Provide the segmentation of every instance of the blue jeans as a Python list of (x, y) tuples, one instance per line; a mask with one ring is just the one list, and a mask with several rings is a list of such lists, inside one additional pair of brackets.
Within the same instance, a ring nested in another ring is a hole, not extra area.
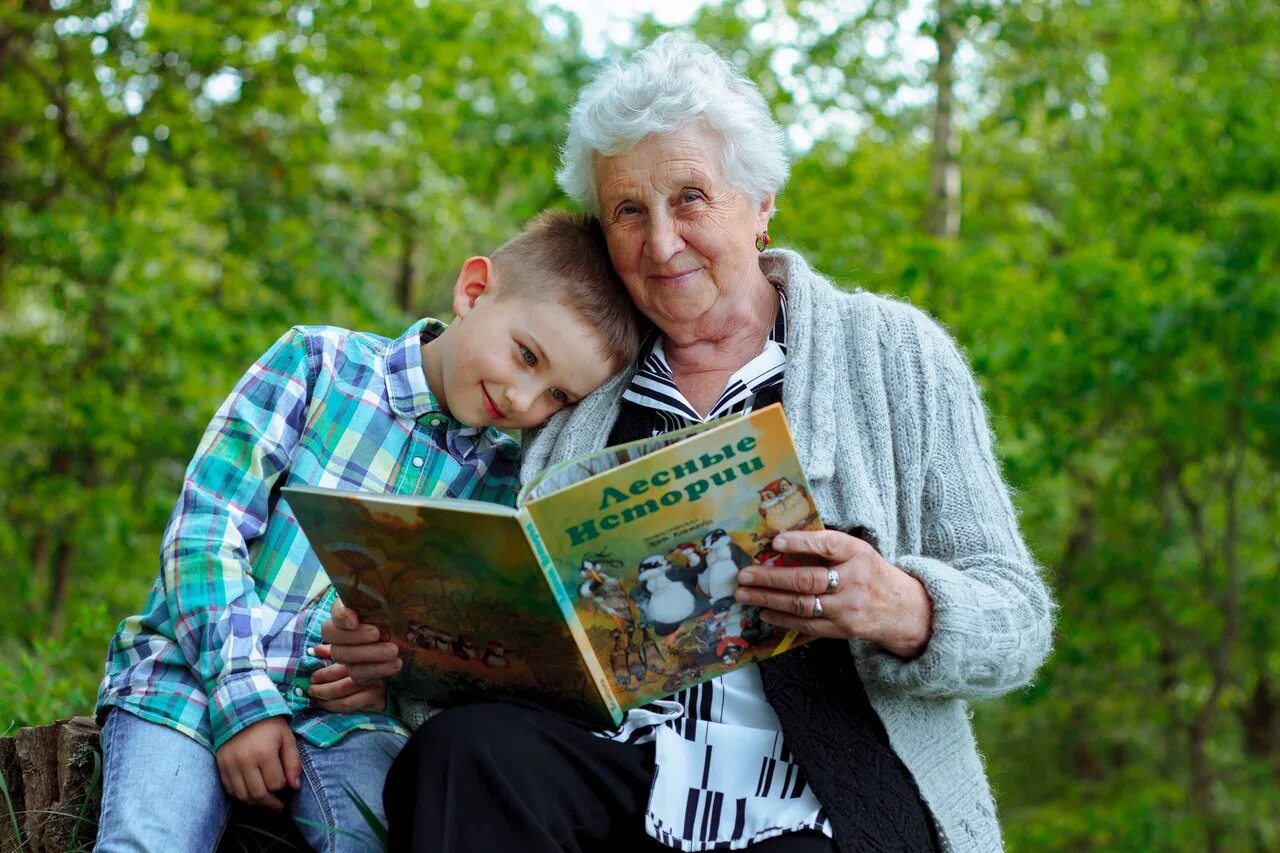
[[(104, 853), (147, 851), (214, 851), (229, 817), (230, 799), (222, 787), (213, 754), (196, 741), (167, 726), (150, 722), (118, 709), (111, 710), (103, 729), (103, 797), (95, 850)], [(377, 849), (381, 846), (351, 793), (359, 797), (385, 827), (382, 791), (388, 769), (406, 738), (390, 732), (354, 731), (330, 748), (319, 748), (298, 737), (297, 746), (303, 770), (301, 789), (291, 799), (288, 805), (302, 835), (314, 849), (331, 853)]]

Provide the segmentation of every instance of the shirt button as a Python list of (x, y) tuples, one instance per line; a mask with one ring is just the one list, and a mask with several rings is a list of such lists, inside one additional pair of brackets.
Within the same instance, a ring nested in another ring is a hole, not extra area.
[(414, 468), (419, 468), (423, 467), (424, 463), (424, 458), (416, 456), (412, 460), (412, 464)]
[(302, 697), (306, 697), (306, 691), (301, 687), (295, 687), (293, 691), (295, 696)]
[(438, 429), (444, 425), (445, 419), (441, 416), (437, 414), (434, 414), (429, 416), (427, 420), (428, 426), (434, 429)]

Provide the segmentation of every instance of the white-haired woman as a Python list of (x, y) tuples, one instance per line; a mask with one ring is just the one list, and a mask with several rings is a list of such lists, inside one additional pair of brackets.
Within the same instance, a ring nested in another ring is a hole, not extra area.
[[(668, 35), (588, 84), (573, 109), (559, 178), (565, 191), (603, 223), (613, 261), (635, 302), (656, 326), (637, 363), (528, 441), (523, 475), (595, 448), (782, 401), (828, 531), (784, 534), (773, 543), (779, 551), (821, 555), (830, 566), (783, 573), (741, 572), (737, 600), (764, 607), (766, 620), (829, 638), (756, 666), (749, 666), (631, 714), (618, 732), (593, 732), (539, 709), (496, 704), (446, 710), (419, 728), (388, 778), (385, 795), (394, 846), (428, 850), (748, 849), (775, 851), (997, 849), (1002, 845), (995, 810), (968, 719), (966, 699), (1000, 695), (1029, 681), (1050, 647), (1052, 601), (1023, 542), (994, 454), (984, 409), (967, 364), (947, 335), (924, 314), (898, 301), (838, 290), (792, 251), (768, 249), (767, 225), (788, 172), (782, 136), (757, 88), (707, 47)], [(334, 656), (368, 677), (391, 672), (372, 647), (339, 646)], [(347, 643), (357, 635), (329, 625), (330, 637)]]

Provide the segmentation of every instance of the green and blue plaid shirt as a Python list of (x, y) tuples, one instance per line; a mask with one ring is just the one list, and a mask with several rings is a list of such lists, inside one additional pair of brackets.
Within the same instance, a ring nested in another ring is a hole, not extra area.
[(370, 492), (443, 496), (513, 505), (518, 487), (518, 445), (497, 430), (468, 428), (444, 414), (427, 386), (419, 341), (437, 336), (446, 326), (436, 320), (422, 320), (395, 340), (331, 327), (293, 327), (246, 373), (212, 420), (187, 471), (161, 547), (161, 569), (143, 613), (124, 619), (111, 643), (97, 707), (99, 718), (112, 706), (174, 728), (215, 750), (248, 725), (273, 716), (289, 716), (293, 731), (315, 745), (329, 746), (354, 729), (407, 731), (397, 719), (382, 713), (330, 714), (313, 705), (306, 694), (311, 674), (325, 663), (311, 654), (333, 598), (332, 586), (279, 490), (284, 485), (310, 485)]

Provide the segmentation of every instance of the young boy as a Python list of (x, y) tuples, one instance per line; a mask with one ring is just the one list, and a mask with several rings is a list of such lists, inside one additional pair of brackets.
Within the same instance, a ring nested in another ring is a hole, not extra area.
[(329, 327), (294, 327), (248, 371), (214, 417), (188, 469), (161, 547), (162, 567), (143, 613), (124, 620), (112, 641), (98, 703), (106, 762), (97, 850), (212, 850), (228, 818), (230, 798), (278, 810), (288, 807), (307, 841), (319, 850), (367, 849), (374, 840), (359, 808), (366, 805), (382, 818), (382, 781), (407, 732), (398, 719), (383, 713), (329, 714), (308, 697), (309, 676), (324, 664), (314, 651), (334, 592), (278, 489), (293, 484), (515, 503), (518, 444), (497, 430), (531, 427), (587, 394), (634, 358), (639, 341), (634, 309), (611, 265), (596, 221), (554, 210), (541, 215), (489, 257), (472, 257), (463, 264), (454, 289), (455, 322), (419, 321), (396, 340)]

